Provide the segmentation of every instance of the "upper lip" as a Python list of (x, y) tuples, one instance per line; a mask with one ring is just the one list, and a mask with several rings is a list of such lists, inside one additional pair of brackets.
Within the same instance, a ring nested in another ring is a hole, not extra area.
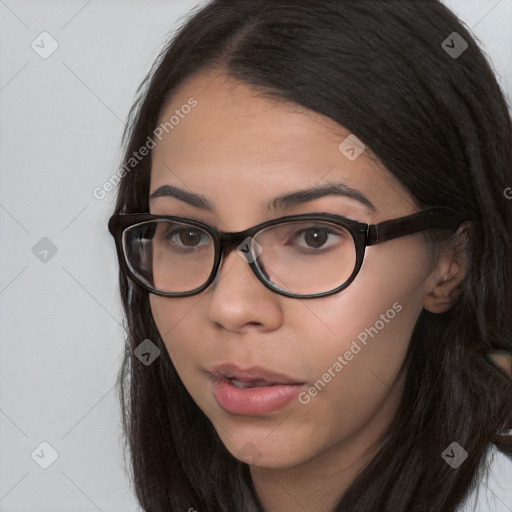
[(256, 381), (272, 384), (302, 384), (305, 383), (286, 375), (271, 371), (262, 367), (256, 366), (243, 369), (232, 363), (224, 363), (214, 367), (208, 372), (217, 379), (225, 378), (238, 380), (238, 381), (246, 383), (252, 383)]

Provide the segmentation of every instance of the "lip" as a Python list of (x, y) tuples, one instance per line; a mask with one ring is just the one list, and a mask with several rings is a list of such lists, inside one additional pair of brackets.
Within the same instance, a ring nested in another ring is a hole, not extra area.
[[(244, 369), (230, 363), (215, 366), (209, 372), (212, 383), (212, 391), (219, 406), (228, 412), (241, 415), (254, 415), (270, 413), (283, 407), (299, 394), (305, 383), (286, 375), (274, 372), (264, 368), (256, 366)], [(239, 388), (232, 384), (233, 378), (245, 384), (251, 384), (258, 385), (258, 387)]]

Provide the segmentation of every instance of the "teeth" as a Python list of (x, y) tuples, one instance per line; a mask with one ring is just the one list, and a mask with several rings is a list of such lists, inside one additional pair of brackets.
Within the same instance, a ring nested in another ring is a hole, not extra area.
[(245, 384), (237, 380), (233, 379), (232, 378), (231, 383), (232, 385), (238, 388), (244, 388), (248, 386), (243, 385)]

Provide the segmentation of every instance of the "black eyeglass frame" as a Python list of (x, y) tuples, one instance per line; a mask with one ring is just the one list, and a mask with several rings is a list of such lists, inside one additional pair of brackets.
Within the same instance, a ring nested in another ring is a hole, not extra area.
[[(214, 280), (220, 267), (224, 253), (228, 254), (248, 237), (252, 238), (262, 229), (283, 223), (294, 221), (325, 221), (344, 227), (353, 236), (356, 252), (356, 262), (352, 274), (343, 284), (329, 291), (312, 294), (297, 294), (284, 290), (267, 279), (257, 264), (251, 245), (246, 256), (247, 262), (260, 281), (269, 289), (281, 295), (294, 298), (314, 298), (328, 296), (342, 291), (352, 283), (359, 272), (363, 263), (366, 247), (404, 236), (414, 234), (427, 229), (444, 229), (455, 231), (466, 219), (452, 209), (444, 207), (432, 207), (406, 216), (381, 222), (377, 224), (368, 224), (325, 212), (284, 216), (264, 222), (239, 232), (222, 232), (215, 227), (197, 220), (174, 216), (158, 215), (147, 213), (117, 214), (111, 217), (107, 226), (115, 241), (118, 258), (122, 269), (134, 284), (155, 295), (166, 297), (184, 297), (196, 295), (207, 289)], [(195, 226), (209, 233), (214, 241), (215, 255), (212, 271), (206, 282), (196, 289), (185, 292), (165, 292), (149, 286), (133, 272), (127, 262), (123, 245), (123, 234), (125, 229), (140, 223), (158, 220), (169, 220)]]

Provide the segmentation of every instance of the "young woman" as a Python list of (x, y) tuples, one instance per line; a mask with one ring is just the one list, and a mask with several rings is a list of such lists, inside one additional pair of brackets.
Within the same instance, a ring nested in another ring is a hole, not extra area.
[(212, 511), (318, 512), (512, 510), (512, 459), (510, 358), (512, 347), (512, 175), (511, 122), (504, 97), (482, 52), (459, 20), (438, 0), (291, 0), (286, 2), (215, 0), (196, 11), (165, 48), (140, 91), (129, 120), (116, 206), (109, 227), (116, 241), (120, 265), (120, 285), (129, 341), (119, 379), (134, 487), (141, 506), (148, 511)]

